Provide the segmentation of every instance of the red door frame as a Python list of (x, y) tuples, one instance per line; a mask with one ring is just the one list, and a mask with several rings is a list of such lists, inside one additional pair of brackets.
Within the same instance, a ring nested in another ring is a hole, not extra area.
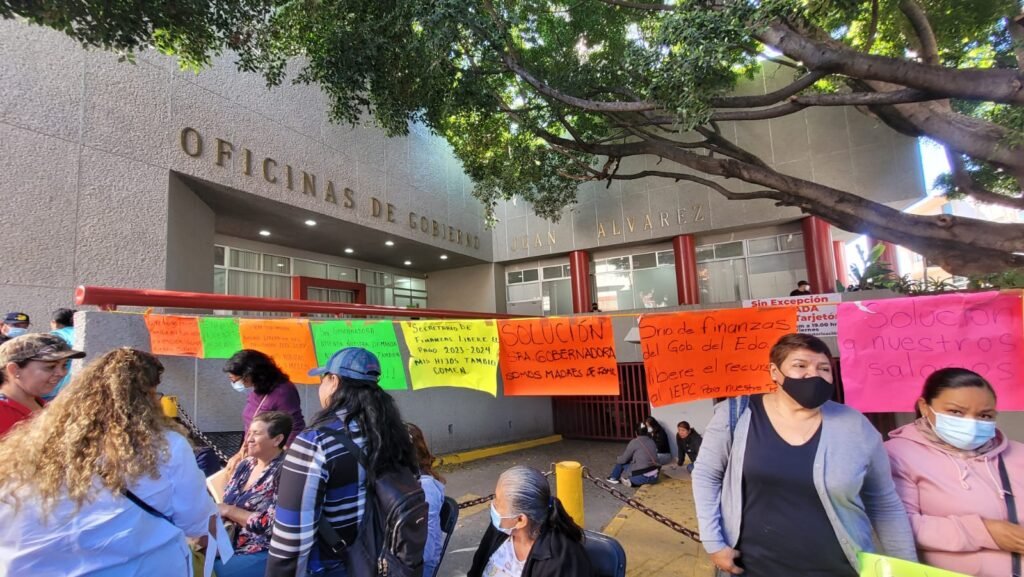
[(366, 304), (366, 285), (362, 283), (343, 281), (302, 276), (292, 276), (292, 298), (296, 300), (309, 300), (308, 293), (309, 288), (320, 288), (349, 291), (354, 293), (354, 304)]

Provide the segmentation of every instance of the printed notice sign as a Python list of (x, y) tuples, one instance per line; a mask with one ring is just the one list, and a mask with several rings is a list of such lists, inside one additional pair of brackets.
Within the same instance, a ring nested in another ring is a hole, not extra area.
[(769, 376), (769, 350), (779, 338), (794, 331), (796, 326), (796, 309), (792, 307), (775, 308), (748, 308), (696, 311), (642, 316), (638, 324), (650, 402), (655, 407), (708, 398), (738, 396), (774, 391), (775, 387)]
[(614, 333), (610, 317), (605, 316), (538, 318), (518, 320), (500, 320), (498, 326), (504, 392), (505, 396), (552, 395), (619, 395), (619, 387), (614, 342)]
[(837, 293), (787, 297), (778, 297), (744, 300), (743, 307), (764, 307), (797, 306), (797, 332), (819, 336), (835, 336), (837, 332), (837, 306), (842, 302), (841, 295)]

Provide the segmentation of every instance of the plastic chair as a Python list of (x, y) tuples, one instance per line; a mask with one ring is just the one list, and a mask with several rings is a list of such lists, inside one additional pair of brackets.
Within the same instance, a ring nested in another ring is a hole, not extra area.
[(591, 563), (595, 577), (625, 577), (626, 571), (626, 555), (622, 546), (616, 539), (598, 532), (588, 530), (584, 530), (584, 546)]
[(423, 577), (436, 577), (441, 565), (451, 537), (456, 526), (459, 516), (459, 511), (458, 504), (454, 498), (446, 496), (442, 505), (440, 512), (440, 521), (441, 529), (445, 536), (438, 564), (433, 575)]

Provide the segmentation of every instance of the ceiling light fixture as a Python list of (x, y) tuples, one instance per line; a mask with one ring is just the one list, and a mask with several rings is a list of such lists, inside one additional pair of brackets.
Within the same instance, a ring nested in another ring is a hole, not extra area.
[(448, 258), (449, 257), (445, 254), (441, 254), (443, 255), (440, 255), (440, 259), (443, 260), (447, 260)]
[(385, 243), (386, 246), (394, 246), (395, 242), (391, 240), (387, 240)]
[(352, 254), (354, 251), (354, 249), (350, 248), (345, 248), (344, 251), (347, 254)]
[(407, 266), (409, 266), (413, 263), (409, 260), (405, 260), (407, 261), (404, 261), (404, 265)]
[(271, 235), (270, 231), (266, 230), (260, 230), (258, 234), (261, 236), (266, 237), (272, 236)]
[(304, 221), (307, 226), (316, 226), (317, 224), (316, 220), (308, 219)]

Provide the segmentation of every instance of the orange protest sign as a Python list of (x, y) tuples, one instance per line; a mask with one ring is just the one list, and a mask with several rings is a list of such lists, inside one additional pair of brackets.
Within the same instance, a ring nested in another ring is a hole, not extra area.
[(775, 387), (769, 377), (769, 350), (779, 338), (796, 330), (797, 312), (795, 307), (711, 310), (642, 316), (638, 323), (650, 402), (655, 407), (708, 398), (739, 396), (773, 391)]
[(258, 350), (272, 357), (278, 365), (290, 378), (293, 383), (315, 384), (319, 382), (319, 378), (307, 376), (308, 371), (317, 366), (316, 357), (308, 321), (304, 319), (276, 319), (272, 320), (252, 319), (239, 319), (240, 342), (244, 348)]
[(201, 357), (203, 351), (197, 317), (192, 317), (161, 315), (145, 315), (144, 319), (150, 335), (151, 350), (154, 355), (165, 355)]
[(612, 323), (608, 316), (595, 317), (547, 318), (499, 321), (500, 364), (505, 396), (552, 395), (619, 395), (619, 388)]

